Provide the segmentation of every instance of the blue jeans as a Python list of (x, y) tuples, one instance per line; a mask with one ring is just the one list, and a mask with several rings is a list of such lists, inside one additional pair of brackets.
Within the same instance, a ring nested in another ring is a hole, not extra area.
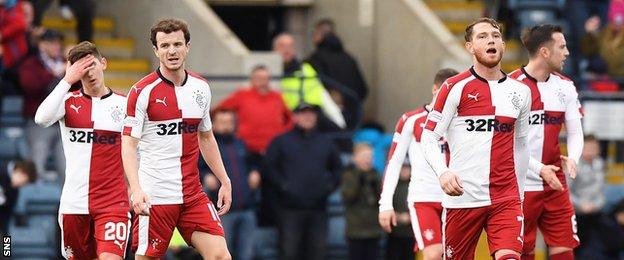
[(221, 217), (221, 219), (224, 229), (227, 244), (233, 258), (239, 260), (249, 260), (253, 259), (253, 253), (255, 232), (257, 227), (255, 212), (251, 210), (245, 210), (243, 211), (232, 211)]

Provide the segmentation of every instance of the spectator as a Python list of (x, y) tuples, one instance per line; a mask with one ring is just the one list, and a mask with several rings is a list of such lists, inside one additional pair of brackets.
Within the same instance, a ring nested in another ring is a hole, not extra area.
[(295, 108), (293, 117), (295, 124), (294, 129), (275, 138), (270, 144), (265, 157), (266, 170), (262, 173), (267, 175), (264, 179), (272, 183), (277, 189), (277, 204), (280, 208), (278, 227), (279, 240), (281, 259), (325, 259), (327, 233), (328, 226), (327, 203), (329, 195), (334, 191), (338, 184), (341, 164), (337, 150), (330, 139), (319, 133), (315, 129), (317, 121), (317, 109), (308, 103), (301, 103)]
[(63, 176), (65, 162), (61, 145), (60, 136), (58, 127), (53, 127), (43, 128), (35, 124), (34, 117), (37, 109), (41, 103), (52, 90), (64, 75), (66, 65), (63, 55), (62, 46), (63, 36), (60, 32), (49, 29), (42, 34), (37, 43), (38, 49), (24, 60), (18, 71), (20, 83), (24, 93), (24, 102), (22, 114), (27, 121), (25, 130), (30, 149), (30, 157), (34, 162), (40, 175), (45, 174), (47, 158), (53, 153), (57, 164), (56, 166), (59, 176)]
[(611, 259), (616, 259), (619, 255), (620, 259), (624, 259), (624, 199), (621, 199), (616, 205), (608, 217), (611, 222), (613, 224), (609, 226), (610, 234), (608, 235), (609, 239), (607, 245), (607, 255), (611, 256)]
[(33, 21), (34, 23), (34, 9), (33, 4), (29, 1), (21, 1), (22, 5), (23, 13), (26, 24), (26, 36), (28, 43), (28, 53), (32, 53), (37, 51), (37, 40), (42, 34), (45, 30), (45, 28), (38, 26), (34, 26)]
[(238, 136), (247, 144), (249, 151), (258, 155), (263, 154), (270, 141), (277, 135), (284, 132), (290, 128), (292, 123), (291, 115), (282, 98), (280, 93), (271, 89), (269, 84), (270, 80), (270, 76), (269, 72), (265, 66), (259, 65), (252, 70), (250, 79), (251, 87), (238, 90), (221, 102), (218, 107), (219, 108), (235, 111), (238, 120)]
[(342, 176), (341, 192), (346, 212), (346, 235), (348, 242), (349, 259), (354, 260), (362, 260), (369, 259), (374, 260), (378, 258), (379, 242), (382, 232), (381, 228), (377, 223), (378, 208), (377, 203), (381, 189), (379, 174), (372, 167), (372, 149), (367, 143), (355, 143), (353, 150), (353, 154), (352, 158), (354, 167), (346, 171)]
[(566, 62), (566, 68), (563, 70), (570, 70), (565, 74), (576, 75), (579, 71), (578, 65), (581, 61), (584, 55), (582, 55), (582, 43), (585, 32), (583, 28), (584, 23), (592, 16), (598, 16), (602, 21), (606, 19), (610, 0), (566, 0), (563, 14), (570, 25), (570, 30), (566, 32), (566, 38), (568, 38), (567, 46), (570, 53)]
[(346, 123), (338, 105), (334, 102), (329, 94), (319, 79), (316, 71), (310, 64), (305, 62), (301, 63), (295, 56), (295, 42), (291, 34), (283, 33), (275, 37), (273, 44), (273, 50), (282, 56), (284, 67), (284, 77), (281, 82), (282, 94), (287, 107), (291, 110), (295, 109), (298, 105), (303, 102), (320, 107), (323, 112), (319, 119), (319, 131), (336, 131), (346, 127)]
[[(96, 5), (96, 0), (60, 0), (59, 3), (61, 15), (66, 19), (76, 19), (76, 29), (78, 42), (87, 41), (92, 41), (93, 35), (93, 20), (95, 15)], [(34, 16), (33, 23), (35, 27), (41, 27), (43, 15), (53, 0), (29, 0), (33, 3), (34, 11)]]
[(28, 49), (28, 45), (26, 37), (26, 23), (23, 12), (22, 6), (18, 0), (5, 0), (0, 2), (0, 41), (2, 49), (0, 56), (2, 60), (0, 70), (3, 84), (2, 89), (3, 94), (17, 94), (19, 90), (16, 68), (27, 53)]
[(334, 21), (328, 18), (324, 18), (317, 21), (314, 27), (314, 30), (312, 36), (312, 40), (315, 46), (318, 46), (321, 42), (327, 33), (335, 33), (335, 25)]
[(33, 163), (29, 161), (19, 161), (17, 162), (0, 165), (0, 234), (8, 234), (8, 225), (15, 205), (17, 200), (20, 188), (28, 184), (36, 181), (37, 175), (36, 170)]
[[(253, 164), (257, 166), (261, 164), (262, 158), (269, 143), (275, 136), (289, 130), (292, 126), (291, 112), (286, 106), (280, 93), (271, 89), (269, 84), (270, 80), (270, 74), (268, 70), (265, 66), (260, 65), (253, 68), (250, 78), (251, 87), (237, 91), (220, 103), (218, 108), (227, 109), (235, 111), (238, 119), (238, 136), (246, 143)], [(258, 215), (259, 225), (266, 227), (271, 227), (275, 225), (274, 220), (275, 210), (274, 199), (275, 193), (270, 185), (262, 185), (261, 192), (262, 193)]]
[(408, 190), (411, 173), (411, 169), (406, 159), (401, 169), (398, 183), (393, 198), (393, 207), (397, 215), (397, 226), (393, 227), (392, 231), (388, 236), (386, 251), (386, 259), (389, 260), (415, 259), (415, 242), (414, 233), (412, 229), (408, 206), (406, 202), (407, 200)]
[(392, 144), (392, 135), (386, 134), (384, 128), (379, 123), (375, 122), (368, 122), (363, 125), (358, 131), (356, 131), (353, 137), (353, 143), (361, 142), (365, 142), (373, 147), (373, 168), (381, 175), (384, 171), (388, 152)]
[[(340, 39), (333, 31), (333, 26), (325, 25), (326, 23), (333, 24), (326, 20), (325, 23), (318, 23), (315, 29), (314, 36), (316, 49), (307, 60), (319, 74), (324, 84), (329, 91), (331, 96), (343, 102), (334, 101), (339, 104), (343, 104), (343, 113), (348, 127), (352, 129), (356, 127), (360, 116), (362, 103), (368, 92), (367, 86), (356, 60), (350, 54), (346, 52)], [(318, 35), (322, 37), (320, 41), (316, 42)]]
[(598, 140), (592, 135), (584, 136), (584, 144), (581, 159), (578, 165), (578, 173), (576, 179), (568, 181), (573, 203), (575, 207), (579, 239), (585, 242), (575, 249), (575, 254), (581, 258), (585, 258), (599, 254), (597, 246), (596, 244), (601, 242), (602, 235), (600, 232), (604, 226), (604, 217), (602, 210), (606, 200), (603, 192), (605, 184), (605, 165), (603, 159), (599, 157), (600, 147)]
[(589, 66), (588, 70), (599, 74), (607, 71), (610, 76), (620, 78), (624, 78), (624, 0), (614, 0), (611, 4), (608, 17), (608, 24), (600, 31), (601, 20), (598, 16), (594, 16), (587, 20), (585, 24), (585, 34), (582, 40), (582, 53), (589, 58)]
[[(254, 233), (256, 229), (256, 218), (254, 210), (255, 198), (254, 193), (260, 185), (260, 175), (258, 171), (250, 168), (248, 153), (242, 140), (238, 139), (235, 135), (236, 126), (235, 119), (235, 112), (228, 110), (216, 110), (213, 114), (212, 118), (213, 122), (213, 131), (221, 153), (225, 168), (231, 180), (233, 198), (230, 210), (227, 214), (222, 216), (221, 220), (226, 234), (226, 238), (228, 247), (232, 253), (234, 259), (249, 260), (253, 259), (254, 237)], [(218, 191), (218, 180), (213, 174), (207, 174), (204, 178), (205, 185), (213, 192)]]

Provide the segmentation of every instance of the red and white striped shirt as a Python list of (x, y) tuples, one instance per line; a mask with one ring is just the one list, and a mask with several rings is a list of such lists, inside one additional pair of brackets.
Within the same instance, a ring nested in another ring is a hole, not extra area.
[[(579, 126), (576, 135), (568, 131), (568, 156), (578, 162), (582, 152), (583, 142), (583, 135), (581, 126), (582, 110), (575, 87), (572, 81), (559, 74), (552, 73), (545, 82), (539, 82), (527, 73), (523, 67), (511, 73), (510, 76), (526, 84), (531, 90), (532, 97), (531, 110), (529, 121), (529, 140), (531, 160), (527, 174), (525, 191), (534, 191), (551, 190), (550, 186), (543, 181), (540, 176), (540, 170), (545, 165), (554, 165), (561, 168), (559, 137), (564, 122), (571, 131), (571, 123)], [(561, 169), (556, 175), (563, 185), (567, 187), (565, 175)]]
[[(398, 182), (401, 168), (406, 155), (408, 155), (411, 167), (411, 175), (409, 184), (407, 202), (441, 202), (443, 193), (436, 175), (425, 159), (420, 144), (422, 131), (425, 124), (428, 112), (427, 108), (423, 107), (403, 114), (397, 123), (391, 148), (388, 157), (388, 161), (384, 176), (383, 187), (379, 203), (379, 207), (380, 211), (393, 210), (393, 198), (395, 189)], [(442, 140), (440, 142), (440, 152), (444, 154), (448, 155), (447, 143)]]
[(193, 200), (203, 192), (199, 177), (198, 163), (199, 153), (198, 131), (210, 131), (212, 127), (209, 110), (210, 106), (211, 94), (209, 86), (205, 79), (191, 72), (187, 72), (186, 78), (181, 86), (175, 86), (157, 70), (142, 79), (133, 86), (128, 94), (127, 107), (127, 115), (124, 126), (123, 134), (140, 139), (139, 144), (139, 182), (142, 188), (148, 195), (151, 203), (155, 205), (164, 204), (180, 204)]
[(66, 176), (60, 202), (59, 212), (65, 214), (84, 214), (115, 211), (127, 212), (129, 208), (126, 184), (124, 178), (124, 172), (121, 157), (121, 133), (125, 111), (126, 101), (125, 96), (115, 93), (109, 89), (107, 94), (101, 97), (91, 97), (80, 90), (69, 93), (70, 85), (65, 81), (61, 81), (51, 94), (44, 100), (38, 109), (35, 118), (37, 124), (47, 127), (58, 121), (61, 131), (61, 135), (66, 161)]
[[(447, 208), (470, 208), (486, 206), (510, 199), (520, 199), (523, 194), (523, 186), (529, 154), (526, 145), (526, 137), (528, 133), (528, 121), (531, 97), (529, 88), (516, 80), (505, 77), (499, 80), (487, 80), (481, 77), (472, 69), (448, 79), (442, 86), (436, 97), (433, 109), (429, 114), (422, 137), (423, 150), (428, 161), (438, 176), (449, 170), (458, 175), (462, 182), (464, 193), (460, 196), (444, 195), (442, 205)], [(446, 135), (451, 154), (448, 167), (439, 152), (438, 139)]]

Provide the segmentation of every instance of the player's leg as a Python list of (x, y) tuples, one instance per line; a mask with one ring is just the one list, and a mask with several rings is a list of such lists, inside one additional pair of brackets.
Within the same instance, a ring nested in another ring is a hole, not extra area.
[(525, 197), (523, 203), (524, 225), (524, 239), (522, 255), (521, 260), (535, 260), (535, 248), (537, 231), (538, 225), (538, 221), (543, 211), (543, 191), (531, 191), (529, 192), (525, 192)]
[(164, 257), (168, 248), (169, 243), (172, 236), (175, 225), (179, 218), (181, 205), (152, 205), (149, 211), (150, 216), (135, 215), (132, 224), (132, 251), (135, 252), (135, 259), (141, 260), (146, 259), (156, 259)]
[(520, 200), (508, 200), (489, 206), (489, 213), (487, 218), (486, 229), (490, 254), (497, 260), (515, 259), (520, 260), (523, 244), (523, 221), (524, 219)]
[(94, 221), (94, 236), (97, 246), (97, 255), (100, 260), (106, 259), (107, 260), (117, 260), (124, 259), (127, 245), (128, 237), (130, 235), (131, 223), (130, 214), (127, 212), (107, 212), (109, 213), (92, 214)]
[(182, 207), (177, 225), (181, 235), (188, 244), (193, 246), (201, 255), (205, 259), (231, 259), (231, 258), (224, 235), (223, 226), (215, 208), (204, 193), (198, 198), (189, 202)]
[(545, 241), (549, 248), (550, 259), (557, 260), (569, 260), (574, 259), (573, 249), (579, 245), (579, 239), (577, 234), (576, 217), (567, 189), (563, 191), (547, 191), (545, 197), (544, 213), (538, 224)]
[(198, 231), (194, 231), (191, 236), (191, 243), (195, 249), (199, 252), (203, 259), (218, 260), (228, 260), (232, 259), (227, 247), (227, 244), (224, 237), (221, 235), (214, 235), (204, 232)]
[(61, 232), (61, 248), (63, 257), (67, 259), (93, 259), (97, 257), (95, 244), (92, 238), (93, 235), (92, 220), (89, 215), (65, 214), (59, 214), (59, 224)]
[(441, 219), (442, 209), (441, 203), (437, 202), (415, 202), (413, 203), (408, 203), (411, 221), (416, 241), (416, 245), (422, 252), (424, 260), (437, 260), (442, 259), (443, 250), (442, 243)]
[(487, 210), (484, 206), (479, 208), (451, 209), (444, 209), (442, 218), (443, 224), (443, 236), (444, 258), (448, 260), (463, 259), (474, 259), (475, 250), (482, 230), (485, 224)]

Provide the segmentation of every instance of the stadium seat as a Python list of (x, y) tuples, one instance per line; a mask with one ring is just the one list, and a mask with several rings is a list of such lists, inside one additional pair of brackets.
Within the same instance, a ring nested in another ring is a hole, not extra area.
[(41, 215), (46, 214), (56, 214), (58, 208), (58, 204), (60, 199), (61, 189), (57, 184), (38, 183), (25, 186), (21, 188), (15, 208), (15, 214), (25, 216), (32, 214), (37, 214)]
[(22, 110), (23, 100), (21, 96), (4, 96), (2, 103), (2, 112), (0, 116), (0, 125), (5, 126), (21, 126), (24, 124), (24, 120), (22, 117)]
[(346, 259), (348, 255), (347, 245), (345, 235), (346, 221), (344, 216), (333, 216), (335, 217), (330, 217), (328, 225), (327, 249), (328, 259)]
[(0, 150), (0, 159), (4, 162), (21, 158), (25, 158), (28, 149), (23, 130), (21, 127), (0, 127), (0, 147), (3, 147)]
[(560, 11), (565, 7), (565, 0), (508, 0), (508, 8), (512, 10), (532, 9), (535, 10), (544, 10), (548, 9)]

